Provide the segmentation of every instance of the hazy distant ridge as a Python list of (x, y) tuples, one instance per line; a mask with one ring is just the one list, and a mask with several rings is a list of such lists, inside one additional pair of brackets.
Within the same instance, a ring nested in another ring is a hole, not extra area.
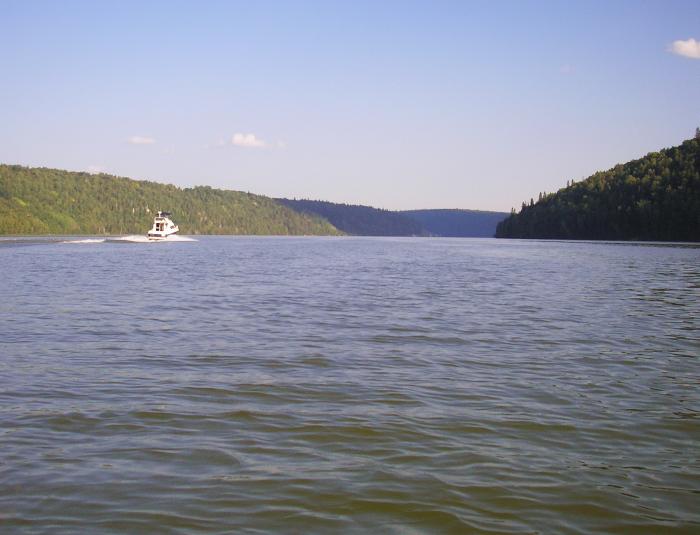
[(361, 205), (352, 205), (314, 200), (276, 199), (280, 202), (302, 213), (315, 214), (328, 220), (338, 229), (351, 235), (370, 236), (433, 236), (456, 237), (494, 237), (497, 223), (507, 217), (508, 213), (450, 209), (436, 209), (401, 211), (393, 211)]
[(453, 209), (427, 209), (423, 210), (413, 210), (400, 212), (418, 221), (428, 233), (435, 236), (452, 237), (494, 237), (496, 230), (497, 224), (509, 215), (509, 213), (473, 210)]
[(326, 219), (337, 228), (346, 233), (361, 236), (419, 236), (428, 234), (418, 221), (399, 212), (392, 211), (360, 205), (351, 205), (314, 200), (276, 199), (281, 203), (301, 213), (317, 215)]
[(523, 203), (521, 211), (513, 214), (497, 226), (497, 237), (512, 238), (540, 238), (632, 240), (700, 241), (700, 139), (696, 138), (684, 142), (678, 146), (651, 153), (644, 157), (595, 174), (579, 183), (573, 183), (553, 194), (541, 194), (537, 202)]

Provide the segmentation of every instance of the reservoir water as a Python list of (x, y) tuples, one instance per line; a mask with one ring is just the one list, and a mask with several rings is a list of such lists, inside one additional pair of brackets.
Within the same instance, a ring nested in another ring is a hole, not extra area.
[(700, 247), (693, 245), (517, 241), (477, 239), (424, 239), (202, 237), (190, 243), (60, 243), (56, 240), (0, 240), (0, 532), (5, 533), (625, 533), (700, 533)]

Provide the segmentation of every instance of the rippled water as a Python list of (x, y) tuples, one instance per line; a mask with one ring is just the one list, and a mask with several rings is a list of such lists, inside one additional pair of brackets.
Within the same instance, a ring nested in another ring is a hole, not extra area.
[(244, 532), (451, 533), (487, 532), (560, 533), (700, 533), (700, 248), (694, 246), (441, 239), (288, 238), (203, 237), (198, 242), (153, 244), (0, 242), (0, 530), (4, 533), (240, 533)]

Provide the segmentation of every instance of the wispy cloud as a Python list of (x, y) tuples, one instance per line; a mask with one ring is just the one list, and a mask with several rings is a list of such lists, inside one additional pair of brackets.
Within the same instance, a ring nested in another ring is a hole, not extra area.
[(668, 50), (673, 53), (685, 57), (695, 59), (700, 59), (700, 41), (696, 41), (693, 37), (686, 40), (676, 40), (669, 46)]
[(156, 143), (156, 141), (154, 138), (145, 136), (133, 136), (128, 139), (128, 143), (136, 145), (148, 145)]
[(257, 138), (254, 134), (250, 133), (245, 134), (243, 133), (235, 133), (231, 140), (231, 144), (242, 147), (251, 148), (262, 148), (267, 146), (267, 144), (264, 140)]
[(235, 133), (230, 139), (226, 140), (221, 138), (216, 142), (204, 145), (205, 148), (210, 149), (220, 149), (233, 146), (237, 147), (258, 149), (262, 148), (272, 150), (284, 150), (288, 146), (286, 141), (280, 140), (275, 142), (264, 140), (251, 133)]

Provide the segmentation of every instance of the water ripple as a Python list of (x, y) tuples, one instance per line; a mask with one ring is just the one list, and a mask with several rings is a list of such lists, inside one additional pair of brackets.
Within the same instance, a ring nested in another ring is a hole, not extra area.
[[(58, 243), (64, 238), (2, 242), (0, 320), (0, 521), (3, 532), (283, 533), (692, 533), (700, 531), (700, 459), (696, 453), (700, 438), (700, 248), (687, 245), (427, 239), (213, 238), (152, 248), (106, 242)], [(153, 266), (161, 266), (168, 278), (153, 277)]]

